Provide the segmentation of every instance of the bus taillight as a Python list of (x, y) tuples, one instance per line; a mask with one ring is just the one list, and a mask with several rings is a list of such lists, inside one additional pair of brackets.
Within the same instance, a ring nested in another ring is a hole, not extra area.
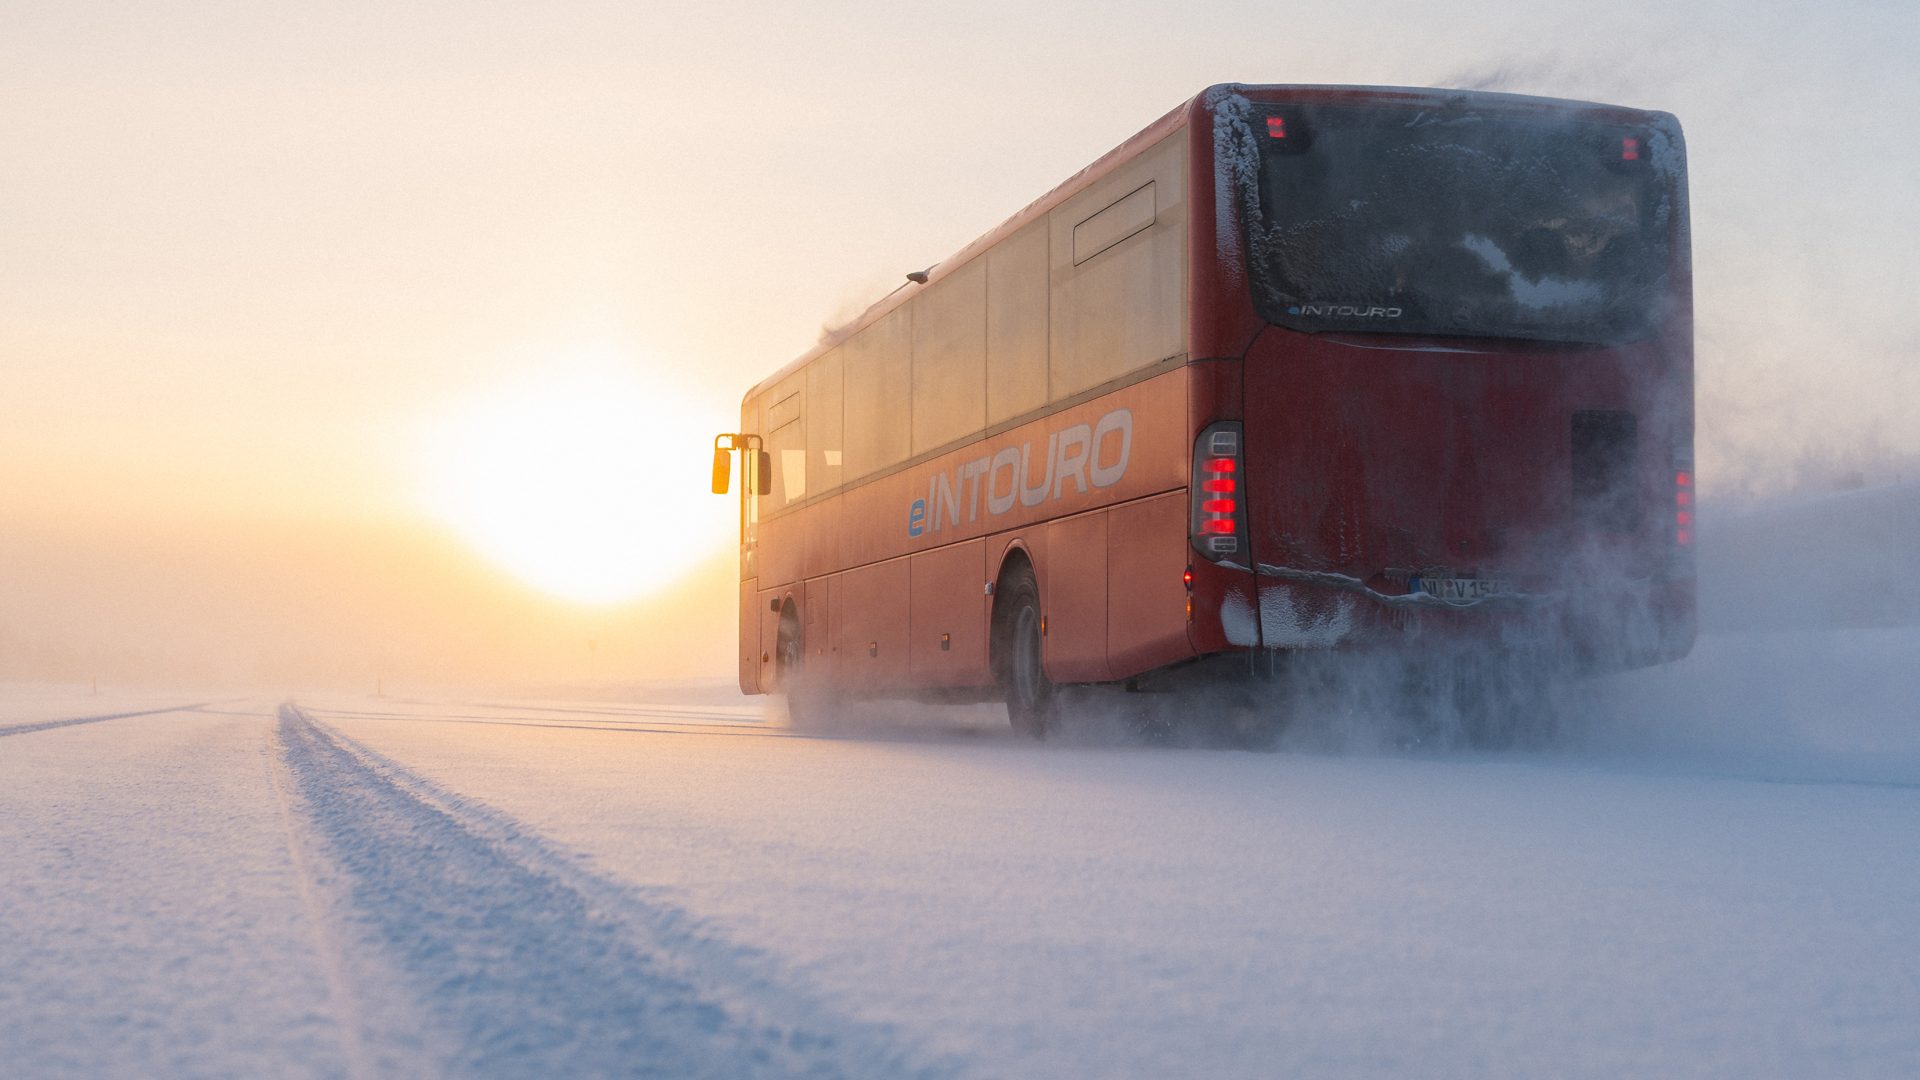
[(1207, 427), (1196, 442), (1193, 461), (1191, 530), (1193, 547), (1211, 559), (1240, 554), (1244, 532), (1241, 494), (1237, 477), (1241, 472), (1241, 424), (1223, 421)]
[(1694, 522), (1693, 517), (1694, 498), (1693, 493), (1693, 476), (1690, 469), (1681, 468), (1675, 470), (1674, 513), (1674, 537), (1677, 545), (1690, 546), (1693, 541)]

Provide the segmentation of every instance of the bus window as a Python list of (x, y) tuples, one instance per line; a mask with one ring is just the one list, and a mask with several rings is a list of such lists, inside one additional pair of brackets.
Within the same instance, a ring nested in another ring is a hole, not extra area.
[(985, 424), (985, 329), (986, 273), (984, 260), (975, 259), (913, 298), (912, 374), (914, 407), (912, 411), (912, 453), (922, 453), (979, 431)]
[(1042, 407), (1047, 400), (1048, 362), (1047, 234), (1045, 220), (1033, 223), (991, 249), (986, 256), (986, 364), (987, 424), (994, 424)]
[(1155, 183), (1149, 182), (1074, 227), (1072, 234), (1072, 263), (1077, 266), (1153, 225), (1157, 209)]
[(773, 472), (772, 483), (767, 493), (767, 511), (777, 510), (806, 496), (807, 486), (802, 380), (797, 377), (787, 379), (775, 393), (773, 403), (766, 408), (764, 446), (771, 459)]
[(1183, 352), (1186, 338), (1186, 175), (1188, 136), (1183, 128), (1056, 208), (1049, 214), (1050, 291), (1049, 398), (1065, 399)]
[(1301, 105), (1280, 113), (1286, 135), (1263, 138), (1259, 198), (1247, 210), (1256, 304), (1268, 320), (1293, 329), (1463, 335), (1617, 344), (1649, 335), (1666, 310), (1670, 202), (1655, 150), (1643, 128), (1403, 107)]
[(852, 337), (840, 349), (843, 367), (843, 437), (845, 445), (845, 481), (856, 480), (905, 460), (909, 456), (910, 434), (911, 305), (903, 305)]
[(841, 484), (843, 456), (842, 437), (842, 372), (841, 353), (837, 348), (809, 364), (806, 370), (805, 393), (808, 404), (806, 425), (807, 465), (813, 493), (818, 494), (836, 489)]

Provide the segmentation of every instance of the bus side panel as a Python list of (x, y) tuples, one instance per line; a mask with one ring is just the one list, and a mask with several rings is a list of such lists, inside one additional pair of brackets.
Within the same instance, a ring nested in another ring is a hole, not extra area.
[(760, 682), (760, 661), (757, 580), (749, 578), (740, 582), (739, 613), (740, 643), (738, 677), (742, 693), (755, 694), (763, 692)]
[(911, 557), (910, 669), (916, 686), (982, 685), (990, 681), (988, 670), (988, 609), (984, 586), (985, 540), (974, 540)]
[(1114, 678), (1124, 678), (1192, 656), (1185, 616), (1186, 591), (1181, 578), (1187, 564), (1187, 502), (1183, 491), (1120, 506), (1109, 511), (1107, 640), (1109, 662)]
[(903, 558), (846, 571), (834, 588), (840, 601), (840, 617), (830, 631), (838, 652), (836, 667), (841, 685), (855, 692), (891, 689), (906, 686), (909, 678), (909, 603), (911, 584), (909, 561)]
[(1058, 682), (1107, 681), (1111, 676), (1107, 660), (1107, 576), (1108, 520), (1105, 510), (1050, 522), (1046, 528), (1049, 557), (1042, 580), (1045, 627), (1045, 667), (1049, 677)]
[(804, 661), (810, 677), (831, 680), (834, 676), (834, 663), (837, 656), (831, 649), (830, 618), (832, 611), (832, 578), (822, 577), (805, 582), (801, 611), (805, 657)]
[(773, 692), (784, 690), (778, 683), (779, 676), (776, 659), (783, 601), (794, 593), (794, 588), (783, 585), (775, 588), (761, 589), (755, 601), (755, 617), (758, 621), (759, 633), (759, 653), (756, 659), (759, 666), (759, 680), (764, 691)]
[(800, 574), (809, 579), (830, 573), (841, 566), (841, 526), (845, 496), (835, 495), (802, 510), (800, 515), (806, 519), (805, 548)]
[(822, 673), (834, 687), (845, 688), (849, 683), (848, 672), (853, 659), (844, 652), (842, 628), (847, 624), (846, 607), (847, 591), (844, 572), (827, 578), (825, 617), (825, 665)]
[(758, 525), (759, 539), (757, 576), (763, 588), (769, 589), (793, 585), (802, 579), (810, 538), (808, 534), (810, 521), (820, 517), (813, 508), (762, 519)]
[(842, 565), (870, 563), (900, 555), (907, 546), (908, 511), (915, 497), (911, 492), (918, 486), (924, 495), (924, 486), (914, 484), (913, 473), (901, 472), (852, 488), (839, 497), (838, 549)]

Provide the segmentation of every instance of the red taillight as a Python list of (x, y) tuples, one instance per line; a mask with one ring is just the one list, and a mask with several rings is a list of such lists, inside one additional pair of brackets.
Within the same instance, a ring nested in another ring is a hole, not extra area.
[(1182, 579), (1184, 588), (1191, 590), (1194, 578), (1193, 570), (1190, 566), (1183, 571)]
[[(1232, 534), (1236, 532), (1235, 516), (1237, 509), (1237, 499), (1229, 497), (1223, 498), (1209, 498), (1202, 501), (1200, 508), (1205, 517), (1201, 523), (1202, 532), (1212, 534)], [(1237, 463), (1233, 458), (1215, 457), (1205, 461), (1203, 468), (1210, 478), (1203, 481), (1201, 487), (1204, 492), (1215, 495), (1233, 495), (1236, 490), (1236, 482), (1229, 475), (1237, 469)]]
[(1637, 161), (1640, 157), (1640, 139), (1629, 137), (1621, 139), (1621, 159), (1627, 161)]
[(1240, 552), (1240, 529), (1237, 475), (1241, 472), (1241, 431), (1238, 422), (1219, 422), (1205, 429), (1196, 442), (1193, 463), (1192, 518), (1191, 531), (1194, 547), (1214, 559)]
[(1286, 139), (1285, 118), (1281, 116), (1268, 116), (1266, 120), (1266, 126), (1269, 137), (1277, 139)]
[(1689, 546), (1693, 543), (1693, 475), (1689, 469), (1676, 469), (1674, 476), (1675, 491), (1674, 498), (1674, 537), (1676, 545)]

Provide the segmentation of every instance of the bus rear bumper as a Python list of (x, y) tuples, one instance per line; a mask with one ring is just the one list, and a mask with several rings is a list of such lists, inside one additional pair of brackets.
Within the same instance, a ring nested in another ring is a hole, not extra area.
[(1424, 593), (1387, 594), (1347, 575), (1264, 566), (1256, 574), (1240, 568), (1239, 580), (1218, 591), (1217, 625), (1195, 625), (1196, 646), (1210, 639), (1220, 647), (1198, 651), (1352, 651), (1467, 652), (1507, 656), (1574, 674), (1597, 674), (1656, 665), (1683, 657), (1691, 650), (1696, 633), (1695, 581), (1690, 577), (1631, 580), (1551, 593), (1503, 592), (1467, 600), (1448, 600)]

